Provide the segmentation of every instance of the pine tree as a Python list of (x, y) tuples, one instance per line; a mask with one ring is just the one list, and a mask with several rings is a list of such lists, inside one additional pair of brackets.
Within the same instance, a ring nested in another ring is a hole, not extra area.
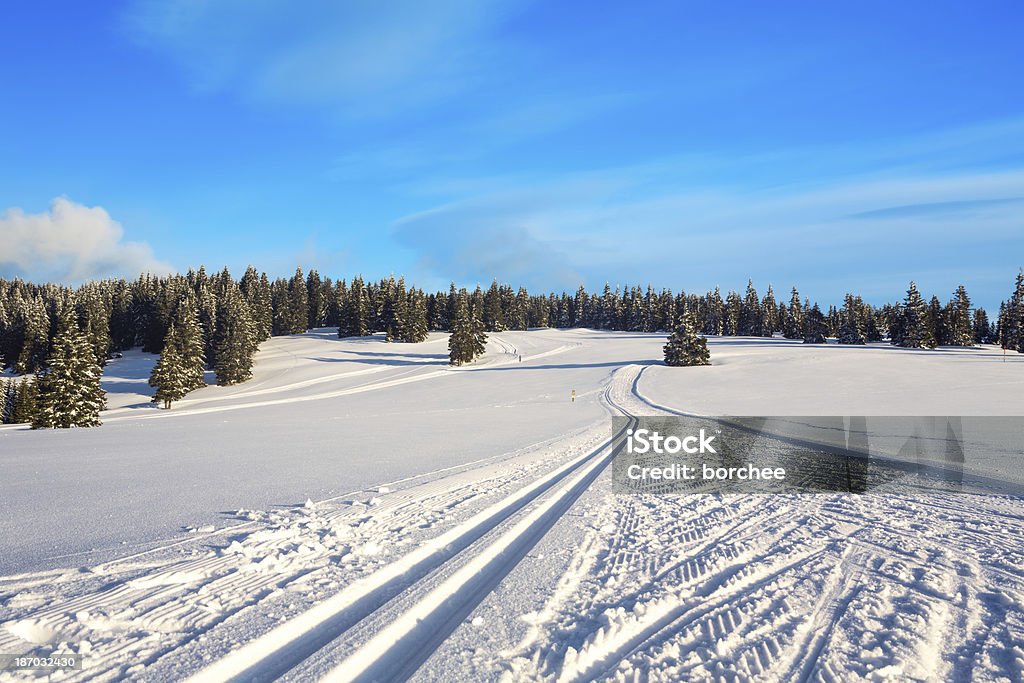
[(152, 399), (156, 403), (162, 403), (165, 409), (170, 409), (172, 402), (179, 400), (188, 392), (186, 379), (182, 362), (175, 339), (179, 335), (173, 322), (168, 331), (168, 338), (158, 360), (151, 373), (149, 380), (149, 385), (158, 389)]
[(44, 368), (49, 344), (51, 322), (43, 300), (38, 296), (33, 296), (26, 302), (20, 313), (19, 325), (23, 342), (15, 367), (19, 374), (28, 374), (36, 372)]
[(484, 297), (483, 321), (488, 331), (502, 331), (506, 329), (506, 324), (504, 312), (501, 303), (501, 293), (496, 279), (495, 278)]
[(902, 309), (902, 319), (899, 326), (900, 330), (900, 339), (897, 345), (907, 348), (934, 348), (936, 344), (929, 325), (928, 310), (913, 280), (908, 290)]
[[(212, 367), (216, 363), (217, 315), (217, 300), (204, 276), (199, 282), (196, 292), (196, 304), (198, 320), (202, 334), (203, 346), (203, 354), (207, 364)], [(164, 338), (166, 338), (166, 328), (164, 328)], [(204, 272), (201, 267), (200, 272)]]
[(309, 312), (308, 289), (300, 266), (288, 284), (287, 314), (286, 318), (288, 327), (285, 334), (301, 334), (307, 331)]
[(101, 293), (93, 283), (81, 288), (76, 295), (76, 299), (82, 323), (83, 330), (87, 337), (97, 361), (101, 366), (105, 366), (110, 354), (112, 342), (110, 331), (110, 312)]
[(307, 328), (312, 329), (323, 327), (326, 320), (329, 303), (328, 299), (324, 295), (321, 277), (316, 269), (311, 269), (306, 279), (308, 312), (307, 317)]
[[(717, 286), (713, 292), (709, 292), (706, 296), (706, 303), (707, 313), (703, 332), (707, 335), (721, 335), (725, 333), (725, 324), (726, 318), (725, 305), (720, 294), (720, 290)], [(674, 326), (670, 329), (675, 329)]]
[(929, 303), (926, 316), (928, 327), (935, 344), (939, 346), (949, 344), (949, 335), (948, 324), (949, 310), (943, 307), (937, 296), (933, 295)]
[(974, 346), (974, 330), (971, 317), (971, 303), (964, 286), (960, 285), (957, 289), (951, 302), (949, 321), (949, 344), (957, 346)]
[(804, 313), (802, 308), (799, 294), (795, 286), (792, 289), (790, 304), (786, 311), (787, 315), (783, 323), (783, 334), (786, 339), (799, 339), (804, 337)]
[(198, 320), (194, 295), (190, 293), (178, 303), (159, 360), (149, 378), (149, 385), (158, 390), (152, 401), (163, 404), (169, 410), (173, 401), (179, 400), (192, 390), (205, 386), (204, 373), (205, 366), (202, 333)]
[(725, 322), (722, 334), (735, 336), (740, 334), (742, 326), (743, 314), (742, 316), (743, 301), (737, 292), (731, 291), (727, 294), (725, 306)]
[(588, 300), (588, 296), (583, 284), (581, 284), (575, 295), (573, 302), (571, 324), (572, 327), (583, 327), (587, 326), (587, 317), (586, 308)]
[(740, 317), (738, 323), (738, 334), (742, 336), (762, 336), (762, 321), (763, 317), (759, 298), (756, 290), (753, 285), (751, 280), (748, 279), (748, 285), (745, 298), (740, 308)]
[(381, 324), (385, 333), (385, 342), (392, 342), (401, 338), (401, 331), (405, 323), (405, 318), (407, 311), (406, 295), (403, 278), (396, 281), (392, 275), (382, 286), (383, 290), (383, 298), (381, 310)]
[(883, 340), (883, 336), (879, 326), (876, 312), (868, 305), (861, 303), (861, 318), (863, 322), (863, 329), (865, 338), (867, 342), (879, 342)]
[(775, 332), (779, 330), (781, 324), (778, 317), (778, 308), (772, 287), (770, 283), (768, 289), (762, 303), (762, 310), (764, 315), (761, 333), (763, 337), (772, 337)]
[(3, 393), (4, 391), (4, 401), (5, 405), (3, 413), (0, 417), (4, 423), (13, 423), (17, 406), (18, 394), (18, 383), (13, 379), (4, 382)]
[(668, 339), (668, 343), (663, 346), (665, 364), (671, 366), (687, 366), (710, 365), (710, 356), (707, 346), (706, 338), (697, 334), (693, 317), (687, 310), (681, 318), (676, 328)]
[(9, 381), (0, 378), (0, 424), (6, 424), (8, 421), (8, 412), (11, 407), (8, 396), (9, 392)]
[(22, 379), (18, 382), (13, 407), (10, 413), (10, 421), (17, 424), (30, 423), (34, 421), (37, 409), (38, 397), (38, 381), (35, 376), (30, 376)]
[(409, 292), (407, 311), (401, 333), (402, 341), (409, 343), (418, 343), (426, 340), (428, 336), (426, 308), (426, 300), (421, 291), (414, 289)]
[(844, 307), (841, 316), (840, 328), (838, 338), (838, 343), (842, 344), (857, 345), (861, 345), (865, 344), (865, 337), (862, 331), (862, 326), (859, 319), (859, 306), (857, 301), (853, 295), (848, 293), (845, 298)]
[(459, 298), (456, 308), (449, 339), (449, 356), (451, 365), (459, 366), (471, 362), (475, 358), (474, 347), (474, 335), (468, 307), (464, 299)]
[(255, 326), (248, 306), (236, 286), (232, 285), (225, 292), (218, 304), (215, 372), (218, 385), (224, 386), (243, 382), (252, 377), (253, 356), (257, 347), (255, 339)]
[(1004, 310), (999, 319), (1000, 325), (999, 340), (1004, 348), (1024, 353), (1024, 271), (1019, 271), (1014, 291), (1009, 300), (1005, 305)]
[(249, 266), (239, 284), (240, 288), (250, 307), (254, 318), (256, 338), (259, 343), (270, 338), (273, 326), (273, 310), (271, 288), (269, 281), (265, 273), (259, 274), (253, 266)]
[(485, 345), (487, 337), (484, 324), (477, 315), (467, 304), (464, 298), (460, 297), (456, 307), (456, 312), (449, 340), (449, 348), (450, 364), (457, 366), (471, 362), (485, 351)]
[(40, 378), (38, 403), (32, 424), (32, 428), (64, 428), (97, 426), (101, 424), (99, 414), (105, 407), (105, 393), (101, 387), (101, 369), (87, 338), (79, 327), (72, 308), (66, 305), (59, 313), (57, 333), (54, 339), (54, 347), (47, 363), (47, 370)]
[(973, 319), (973, 325), (972, 329), (973, 333), (974, 343), (979, 344), (989, 343), (992, 341), (990, 331), (990, 322), (986, 311), (982, 308), (978, 308), (974, 310)]
[(814, 344), (822, 344), (826, 342), (827, 325), (823, 314), (816, 302), (811, 309), (806, 311), (804, 317), (804, 322), (803, 343)]
[(471, 348), (474, 359), (479, 356), (485, 353), (487, 336), (485, 326), (475, 310), (470, 312), (470, 326), (472, 337), (472, 344)]
[(340, 315), (339, 337), (368, 336), (367, 309), (367, 299), (362, 276), (357, 276), (352, 281), (344, 308)]

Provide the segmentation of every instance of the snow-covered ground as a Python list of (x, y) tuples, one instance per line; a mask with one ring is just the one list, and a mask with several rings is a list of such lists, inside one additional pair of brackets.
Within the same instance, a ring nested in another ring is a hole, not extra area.
[(881, 490), (864, 495), (739, 496), (697, 495), (670, 497), (614, 495), (609, 480), (612, 416), (687, 413), (745, 415), (1024, 415), (1024, 356), (985, 349), (920, 352), (877, 346), (854, 348), (741, 338), (711, 339), (712, 367), (671, 369), (659, 364), (663, 335), (546, 330), (492, 334), (486, 357), (468, 368), (448, 369), (444, 334), (417, 345), (384, 344), (381, 339), (339, 340), (326, 330), (268, 341), (259, 352), (254, 380), (235, 387), (206, 387), (166, 412), (149, 405), (145, 382), (154, 357), (134, 352), (110, 364), (105, 375), (111, 406), (100, 429), (47, 432), (0, 428), (0, 652), (81, 651), (87, 668), (53, 679), (256, 680), (391, 680), (410, 675), (419, 680), (1022, 680), (1024, 676), (1024, 499), (1013, 497)]

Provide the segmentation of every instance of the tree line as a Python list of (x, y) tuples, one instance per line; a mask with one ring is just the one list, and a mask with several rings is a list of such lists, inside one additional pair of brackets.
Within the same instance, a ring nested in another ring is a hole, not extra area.
[(451, 331), (449, 346), (451, 364), (469, 363), (482, 352), (487, 332), (545, 327), (674, 333), (687, 320), (690, 332), (701, 335), (782, 336), (817, 344), (832, 336), (845, 345), (888, 340), (895, 345), (918, 348), (995, 343), (1024, 353), (1024, 273), (1018, 274), (1015, 288), (992, 322), (984, 309), (973, 307), (963, 285), (943, 304), (936, 295), (926, 302), (913, 282), (902, 301), (875, 307), (848, 293), (841, 307), (822, 308), (792, 289), (788, 302), (777, 300), (771, 285), (762, 297), (749, 280), (744, 293), (712, 291), (699, 294), (636, 286), (600, 290), (538, 294), (493, 281), (487, 289), (449, 287), (448, 291), (426, 292), (394, 276), (370, 282), (360, 276), (334, 281), (313, 270), (274, 280), (250, 266), (239, 280), (226, 269), (209, 275), (204, 268), (170, 276), (143, 275), (133, 281), (114, 279), (89, 282), (77, 288), (0, 279), (0, 365), (23, 377), (0, 381), (0, 415), (4, 422), (29, 422), (38, 427), (90, 426), (97, 424), (104, 400), (98, 377), (111, 356), (134, 347), (161, 355), (149, 381), (155, 390), (154, 401), (167, 407), (204, 383), (205, 372), (212, 371), (218, 384), (231, 385), (250, 378), (255, 349), (270, 336), (297, 334), (313, 328), (336, 327), (341, 338), (382, 333), (388, 342), (420, 342), (432, 331)]

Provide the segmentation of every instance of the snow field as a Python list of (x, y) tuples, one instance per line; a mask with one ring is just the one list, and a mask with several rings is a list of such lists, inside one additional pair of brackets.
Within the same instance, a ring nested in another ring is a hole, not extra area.
[[(195, 514), (174, 521), (192, 531), (132, 552), (108, 548), (111, 559), (53, 567), (49, 559), (0, 578), (0, 651), (28, 651), (67, 643), (87, 655), (87, 670), (54, 675), (54, 680), (183, 679), (367, 680), (411, 675), (416, 680), (586, 681), (591, 680), (1022, 680), (1024, 667), (1024, 509), (1020, 498), (934, 493), (919, 497), (894, 488), (861, 496), (611, 495), (610, 414), (657, 415), (667, 411), (739, 414), (872, 413), (878, 382), (887, 377), (885, 401), (938, 414), (1023, 413), (1024, 362), (996, 367), (994, 349), (911, 357), (896, 349), (864, 348), (875, 359), (860, 366), (848, 348), (797, 346), (783, 340), (710, 340), (713, 367), (674, 369), (657, 365), (663, 336), (576, 330), (494, 334), (484, 362), (450, 373), (437, 364), (441, 339), (410, 346), (330, 339), (325, 331), (271, 342), (259, 353), (255, 380), (233, 388), (208, 387), (168, 414), (123, 399), (99, 433), (112, 463), (137, 457), (130, 435), (147, 425), (160, 425), (159, 435), (196, 432), (210, 458), (230, 439), (251, 447), (269, 441), (253, 420), (274, 421), (280, 431), (263, 448), (307, 455), (310, 470), (292, 473), (309, 493), (291, 493), (274, 467), (234, 473), (276, 490), (280, 505), (264, 505), (241, 485), (224, 492), (237, 501), (229, 520)], [(42, 454), (34, 433), (0, 432), (0, 452), (26, 463)], [(389, 438), (338, 450), (368, 426), (377, 428), (418, 458), (398, 457)], [(0, 529), (5, 540), (33, 523), (30, 513)], [(920, 382), (957, 388), (917, 401)], [(335, 493), (317, 496), (313, 481), (331, 477)], [(384, 427), (399, 414), (410, 420), (402, 429)], [(802, 410), (812, 401), (843, 411)], [(841, 386), (849, 402), (829, 404)], [(0, 675), (3, 681), (32, 677), (21, 672)], [(340, 452), (350, 468), (335, 467)]]

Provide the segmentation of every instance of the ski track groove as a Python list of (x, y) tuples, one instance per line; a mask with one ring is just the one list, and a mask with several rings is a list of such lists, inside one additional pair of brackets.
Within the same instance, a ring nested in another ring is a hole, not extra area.
[[(405, 610), (399, 619), (391, 623), (324, 676), (323, 681), (380, 681), (403, 680), (413, 674), (459, 624), (526, 555), (568, 510), (610, 463), (617, 451), (611, 447), (614, 437), (604, 443), (565, 486), (549, 495), (512, 527), (479, 552), (443, 582)], [(612, 375), (604, 396), (609, 409), (629, 415), (617, 402), (613, 394), (620, 373), (631, 369), (628, 365)]]

